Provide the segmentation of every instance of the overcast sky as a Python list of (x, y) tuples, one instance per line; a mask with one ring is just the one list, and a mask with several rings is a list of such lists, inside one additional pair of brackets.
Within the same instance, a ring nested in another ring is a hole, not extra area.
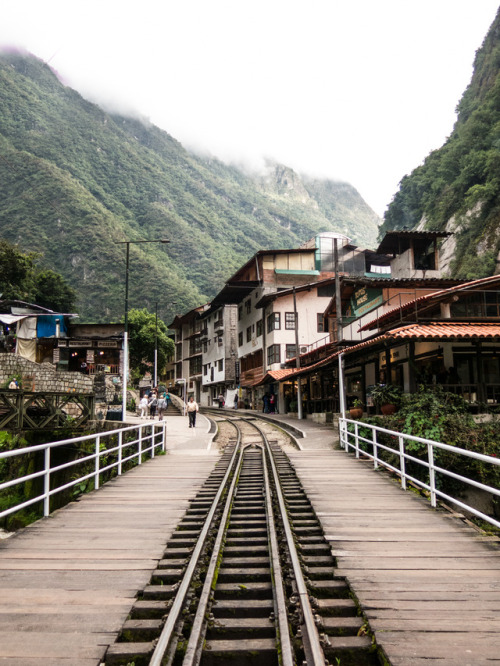
[(499, 0), (134, 0), (0, 0), (0, 45), (20, 46), (48, 62), (66, 82), (86, 97), (116, 110), (139, 112), (187, 146), (222, 158), (258, 166), (267, 155), (301, 171), (351, 183), (380, 216), (396, 191), (399, 181), (445, 140), (454, 126), (456, 106), (471, 77), (474, 56), (495, 17)]

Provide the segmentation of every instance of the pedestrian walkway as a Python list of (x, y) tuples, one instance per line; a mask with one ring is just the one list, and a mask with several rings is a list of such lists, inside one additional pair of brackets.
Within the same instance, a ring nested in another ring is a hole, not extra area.
[[(195, 429), (188, 429), (186, 417), (167, 418), (167, 455), (155, 457), (55, 513), (0, 542), (0, 665), (12, 666), (99, 666), (109, 645), (114, 642), (133, 605), (137, 591), (146, 585), (164, 552), (165, 545), (192, 498), (212, 470), (219, 457), (212, 443), (209, 420), (200, 415)], [(126, 421), (136, 422), (131, 415)]]
[[(432, 509), (425, 499), (403, 490), (382, 471), (374, 471), (370, 465), (338, 449), (337, 429), (304, 420), (299, 421), (283, 415), (263, 415), (284, 429), (292, 430), (301, 449), (287, 452), (317, 513), (337, 561), (339, 575), (346, 576), (379, 645), (393, 666), (479, 666), (500, 663), (500, 554), (497, 538), (484, 536), (454, 513)], [(109, 645), (113, 643), (134, 602), (135, 592), (147, 584), (169, 537), (188, 504), (219, 458), (209, 419), (199, 413), (196, 429), (189, 429), (186, 416), (167, 417), (167, 455), (157, 457), (10, 538), (0, 542), (0, 663), (9, 666), (33, 666), (43, 661), (44, 666), (98, 666)], [(221, 410), (221, 414), (260, 416), (257, 412)], [(130, 415), (128, 422), (141, 422)]]
[(475, 666), (500, 663), (500, 552), (498, 537), (487, 536), (470, 525), (456, 513), (432, 509), (428, 501), (410, 492), (405, 492), (381, 470), (374, 471), (370, 462), (364, 462), (338, 448), (338, 434), (332, 426), (325, 426), (280, 415), (262, 415), (282, 426), (303, 434), (297, 441), (302, 446), (300, 451), (287, 452), (322, 524), (327, 539), (337, 560), (338, 575), (345, 576), (358, 600), (379, 645), (392, 666)]

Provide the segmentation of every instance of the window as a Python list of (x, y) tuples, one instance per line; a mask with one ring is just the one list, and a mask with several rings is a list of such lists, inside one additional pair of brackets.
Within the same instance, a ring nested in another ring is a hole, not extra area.
[(238, 308), (238, 321), (241, 320), (243, 313), (243, 308), (244, 307), (240, 306)]
[(263, 330), (263, 323), (262, 319), (256, 322), (256, 335), (257, 337), (262, 336)]
[(274, 345), (270, 345), (267, 349), (267, 361), (268, 365), (275, 363), (280, 363), (280, 345), (276, 344)]
[(267, 332), (269, 333), (273, 331), (274, 330), (279, 330), (280, 328), (280, 313), (273, 313), (268, 316), (267, 321)]
[(238, 346), (242, 346), (243, 344), (243, 332), (239, 332), (238, 337)]
[(252, 333), (251, 326), (248, 326), (246, 330), (246, 340), (247, 342), (251, 342)]
[(324, 322), (323, 313), (317, 313), (317, 332), (324, 332)]
[(296, 320), (295, 313), (293, 312), (286, 312), (285, 315), (285, 329), (288, 330), (295, 330), (296, 326)]
[(293, 358), (296, 356), (296, 345), (294, 344), (287, 344), (286, 347), (286, 360)]
[(221, 371), (223, 370), (223, 359), (222, 359), (218, 361), (218, 370)]
[(246, 308), (246, 313), (249, 314), (251, 313), (251, 299), (248, 299), (245, 304)]

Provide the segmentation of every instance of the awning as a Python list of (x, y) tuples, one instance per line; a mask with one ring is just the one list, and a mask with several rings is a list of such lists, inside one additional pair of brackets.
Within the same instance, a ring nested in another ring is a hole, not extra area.
[(10, 325), (19, 321), (26, 318), (29, 315), (20, 315), (4, 314), (0, 314), (0, 321), (5, 324)]

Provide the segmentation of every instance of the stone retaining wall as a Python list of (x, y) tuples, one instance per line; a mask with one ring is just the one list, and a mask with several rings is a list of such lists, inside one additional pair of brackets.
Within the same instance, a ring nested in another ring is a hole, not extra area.
[(0, 387), (7, 388), (10, 381), (13, 377), (21, 378), (23, 389), (28, 391), (51, 392), (74, 392), (82, 394), (88, 394), (94, 392), (93, 378), (78, 372), (59, 371), (50, 363), (36, 363), (17, 355), (9, 353), (0, 353)]

